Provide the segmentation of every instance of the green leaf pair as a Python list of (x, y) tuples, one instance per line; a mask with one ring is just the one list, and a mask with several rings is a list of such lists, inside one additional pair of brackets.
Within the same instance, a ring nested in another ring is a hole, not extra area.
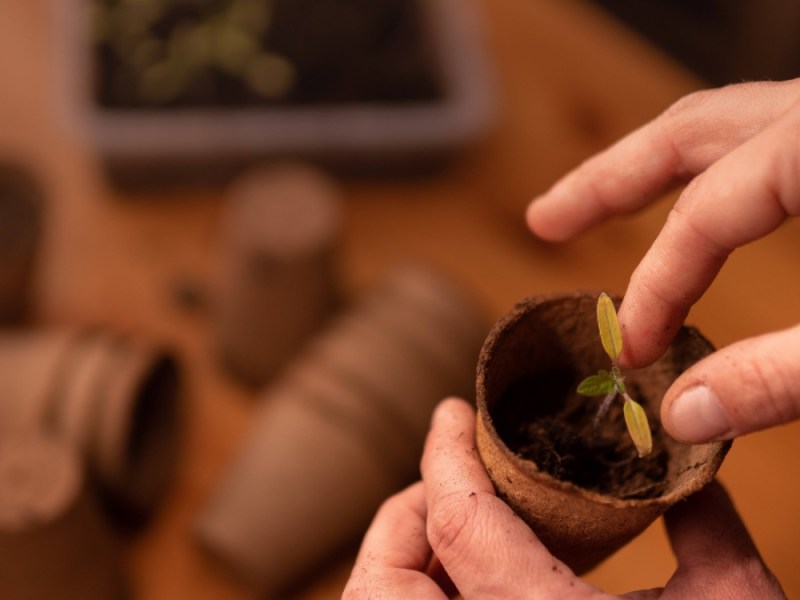
[(605, 399), (598, 412), (598, 418), (604, 414), (614, 397), (618, 394), (624, 398), (623, 413), (628, 431), (640, 457), (648, 455), (652, 450), (652, 438), (649, 423), (643, 407), (628, 395), (622, 374), (618, 366), (618, 361), (622, 351), (622, 335), (613, 301), (607, 294), (601, 293), (597, 303), (597, 319), (602, 345), (612, 364), (611, 371), (599, 370), (597, 374), (589, 376), (580, 383), (577, 390), (579, 394), (592, 397), (605, 396)]

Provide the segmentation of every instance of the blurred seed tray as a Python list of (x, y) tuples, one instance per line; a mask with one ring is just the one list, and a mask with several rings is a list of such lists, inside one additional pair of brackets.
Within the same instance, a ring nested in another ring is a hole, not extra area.
[(493, 106), (489, 71), (483, 51), (477, 14), (471, 0), (87, 0), (78, 12), (70, 0), (58, 3), (66, 64), (61, 74), (67, 99), (67, 113), (116, 181), (123, 183), (153, 183), (227, 177), (256, 162), (272, 158), (305, 159), (343, 170), (390, 172), (438, 166), (480, 137), (490, 126)]

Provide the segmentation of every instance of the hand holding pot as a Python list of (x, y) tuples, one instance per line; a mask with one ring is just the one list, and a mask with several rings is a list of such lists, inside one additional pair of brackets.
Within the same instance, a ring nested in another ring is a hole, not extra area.
[[(389, 598), (445, 599), (457, 592), (464, 598), (585, 598), (611, 597), (575, 576), (565, 565), (553, 557), (530, 530), (495, 493), (475, 449), (475, 414), (465, 402), (452, 399), (441, 404), (434, 415), (422, 462), (422, 481), (389, 499), (381, 508), (366, 535), (343, 598), (347, 600), (376, 597)], [(640, 592), (636, 597), (657, 598), (697, 598), (714, 596), (736, 598), (784, 598), (779, 585), (768, 571), (722, 487), (714, 483), (666, 513), (667, 530), (679, 567), (664, 589)]]
[[(534, 234), (551, 241), (565, 241), (610, 217), (638, 210), (674, 184), (689, 181), (655, 242), (632, 275), (619, 315), (625, 338), (624, 367), (640, 367), (652, 363), (664, 352), (692, 305), (702, 296), (732, 251), (775, 230), (787, 217), (800, 215), (800, 145), (796, 142), (800, 126), (800, 79), (777, 83), (748, 83), (692, 94), (677, 102), (662, 115), (574, 170), (528, 206), (527, 221)], [(695, 443), (728, 438), (800, 418), (800, 326), (730, 345), (694, 366), (674, 383), (662, 403), (662, 420), (669, 433), (682, 442)]]

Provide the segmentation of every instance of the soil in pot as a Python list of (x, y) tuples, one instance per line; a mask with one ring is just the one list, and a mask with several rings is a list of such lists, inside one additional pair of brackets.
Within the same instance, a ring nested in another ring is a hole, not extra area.
[[(601, 399), (579, 395), (576, 390), (582, 375), (565, 369), (536, 374), (514, 383), (498, 404), (493, 415), (498, 433), (511, 450), (523, 458), (533, 461), (539, 468), (558, 480), (571, 482), (585, 489), (624, 499), (646, 499), (660, 496), (665, 491), (670, 453), (666, 435), (657, 417), (647, 410), (653, 437), (653, 450), (647, 457), (639, 457), (626, 429), (621, 400), (616, 401), (595, 427), (595, 418)], [(643, 395), (640, 386), (629, 386), (632, 397), (641, 399)], [(541, 398), (536, 403), (530, 400), (535, 397)]]
[(649, 367), (624, 372), (626, 390), (645, 409), (653, 435), (653, 452), (644, 459), (639, 458), (624, 424), (622, 401), (617, 399), (595, 432), (593, 424), (601, 399), (579, 396), (576, 388), (585, 377), (609, 366), (609, 360), (600, 342), (596, 317), (597, 293), (575, 294), (524, 299), (496, 323), (481, 352), (477, 373), (477, 448), (498, 494), (524, 519), (549, 550), (577, 573), (584, 573), (636, 536), (668, 508), (701, 488), (713, 478), (731, 444), (719, 442), (700, 445), (683, 445), (665, 434), (659, 423), (660, 404), (666, 390), (681, 373), (714, 350), (712, 345), (694, 328), (682, 326), (664, 355)]

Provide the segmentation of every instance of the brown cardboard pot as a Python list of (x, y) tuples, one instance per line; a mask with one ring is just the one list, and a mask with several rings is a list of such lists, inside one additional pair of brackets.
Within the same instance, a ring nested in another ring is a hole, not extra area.
[(322, 171), (302, 163), (284, 162), (258, 168), (248, 172), (236, 180), (226, 192), (226, 207), (220, 239), (218, 278), (213, 309), (213, 334), (217, 353), (227, 369), (244, 381), (258, 387), (273, 379), (300, 350), (313, 334), (320, 330), (338, 302), (335, 267), (335, 246), (340, 233), (339, 216), (339, 192), (334, 182)]
[[(498, 494), (528, 523), (551, 552), (578, 573), (587, 571), (635, 537), (672, 505), (702, 488), (714, 477), (731, 443), (725, 442), (689, 446), (675, 441), (664, 432), (658, 420), (661, 398), (673, 380), (693, 363), (712, 352), (713, 346), (694, 329), (684, 325), (663, 357), (650, 367), (625, 373), (627, 390), (646, 408), (654, 438), (654, 452), (646, 459), (638, 459), (625, 429), (620, 402), (615, 402), (600, 431), (587, 435), (583, 454), (561, 455), (558, 438), (535, 462), (521, 455), (528, 450), (524, 435), (539, 428), (533, 438), (534, 446), (557, 431), (567, 432), (561, 439), (576, 439), (582, 420), (588, 422), (588, 432), (600, 399), (579, 397), (575, 391), (580, 379), (610, 365), (599, 341), (595, 308), (598, 294), (580, 293), (523, 300), (495, 324), (481, 351), (477, 373), (477, 447)], [(623, 489), (613, 492), (595, 477), (600, 472), (622, 473)], [(571, 419), (556, 420), (572, 405)], [(606, 431), (613, 430), (610, 446)], [(637, 477), (645, 477), (646, 485), (639, 483)]]
[(138, 521), (149, 514), (163, 497), (173, 477), (181, 437), (180, 390), (180, 370), (171, 352), (155, 343), (105, 330), (43, 330), (5, 331), (0, 334), (0, 435), (8, 428), (39, 430), (57, 436), (77, 450), (85, 460), (89, 479), (98, 485), (109, 505), (124, 520)]
[(196, 533), (201, 545), (262, 596), (284, 598), (325, 563), (360, 538), (383, 500), (417, 478), (419, 461), (433, 408), (446, 395), (467, 395), (474, 382), (474, 365), (487, 330), (481, 311), (459, 287), (424, 267), (408, 265), (392, 270), (381, 283), (330, 322), (264, 392), (249, 435), (197, 521)]

